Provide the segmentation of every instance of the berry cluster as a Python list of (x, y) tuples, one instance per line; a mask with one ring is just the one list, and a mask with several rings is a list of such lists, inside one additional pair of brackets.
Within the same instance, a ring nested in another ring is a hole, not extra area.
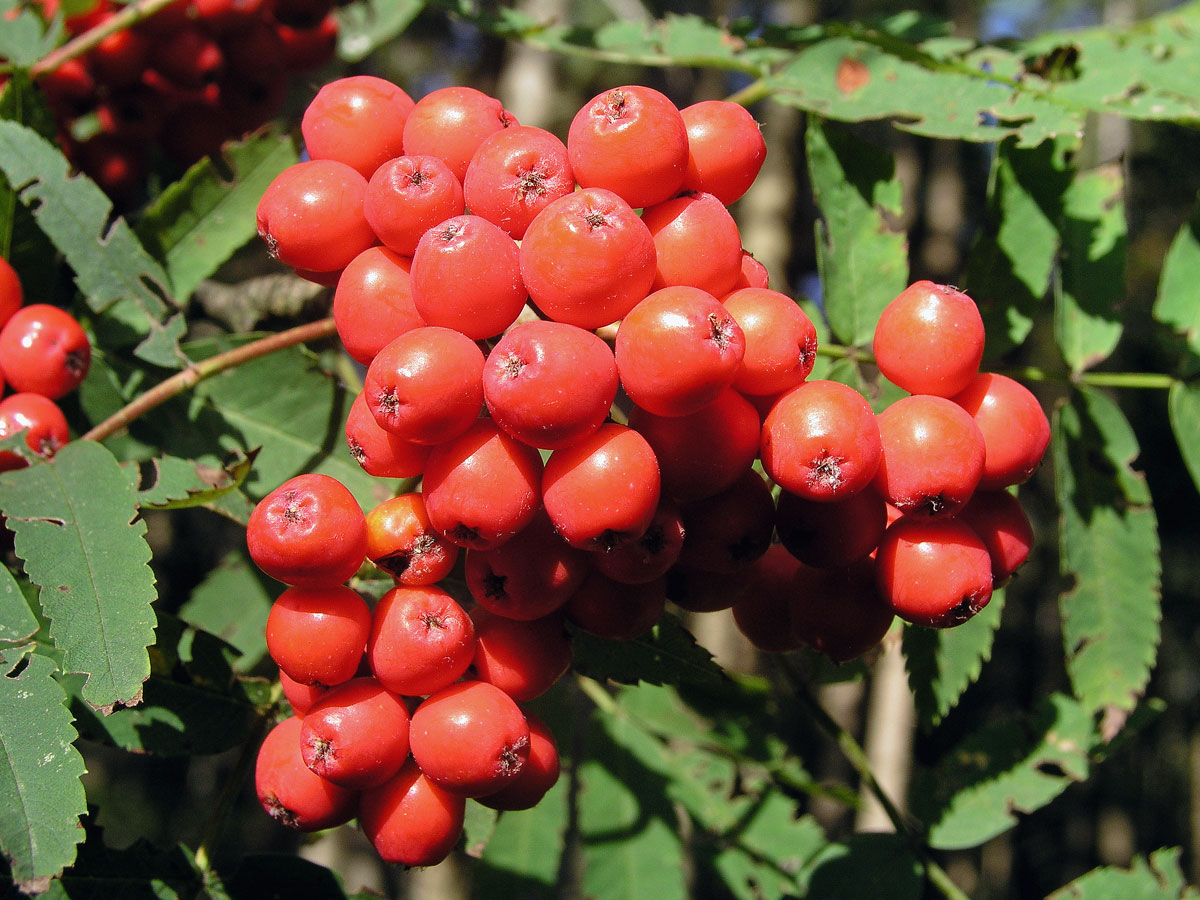
[[(69, 158), (115, 199), (126, 200), (137, 195), (149, 167), (151, 147), (157, 147), (170, 161), (184, 166), (218, 150), (225, 139), (240, 137), (274, 117), (282, 107), (290, 73), (316, 67), (332, 58), (338, 33), (332, 0), (177, 0), (137, 25), (110, 33), (84, 55), (69, 60), (42, 77), (39, 83), (59, 120)], [(93, 0), (91, 7), (65, 18), (66, 33), (73, 36), (103, 24), (123, 8), (113, 0)], [(47, 20), (59, 13), (59, 0), (38, 0)]]
[[(0, 439), (24, 431), (27, 448), (40, 456), (50, 457), (69, 440), (69, 427), (64, 414), (56, 401), (75, 390), (85, 377), (91, 361), (91, 345), (85, 330), (71, 314), (50, 304), (24, 304), (23, 289), (18, 275), (9, 263), (0, 256), (0, 394), (12, 389), (0, 402)], [(23, 467), (28, 462), (15, 452), (1, 451), (0, 471)]]
[[(387, 80), (356, 75), (323, 86), (301, 122), (309, 158), (283, 172), (261, 197), (257, 224), (271, 254), (306, 278), (334, 287), (333, 314), (343, 347), (367, 372), (345, 425), (349, 451), (370, 475), (422, 482), (364, 514), (344, 486), (324, 475), (302, 474), (263, 499), (250, 522), (247, 545), (259, 567), (290, 586), (272, 610), (267, 641), (298, 715), (264, 753), (258, 786), (265, 809), (295, 827), (321, 827), (356, 815), (384, 859), (424, 865), (443, 857), (456, 838), (465, 797), (491, 804), (515, 791), (530, 805), (553, 783), (558, 763), (546, 733), (546, 764), (533, 765), (539, 726), (519, 705), (545, 692), (572, 664), (567, 625), (610, 639), (632, 639), (654, 626), (669, 600), (693, 612), (727, 609), (753, 644), (775, 652), (810, 646), (841, 662), (876, 647), (895, 617), (942, 628), (969, 619), (1023, 560), (1032, 540), (1027, 518), (1007, 488), (1028, 478), (1044, 452), (1049, 428), (1035, 397), (1009, 378), (980, 372), (984, 329), (973, 300), (954, 288), (918, 281), (891, 303), (878, 324), (874, 349), (883, 375), (911, 394), (878, 415), (853, 387), (810, 377), (817, 353), (816, 328), (794, 299), (769, 287), (765, 271), (745, 249), (728, 207), (751, 186), (766, 149), (751, 114), (735, 104), (712, 100), (679, 110), (664, 94), (637, 84), (602, 92), (576, 112), (565, 143), (545, 129), (519, 125), (497, 100), (466, 86), (438, 89), (417, 102)], [(348, 726), (341, 742), (326, 724), (367, 698), (390, 709), (387, 727)], [(367, 559), (396, 584), (372, 610), (346, 583)], [(331, 806), (306, 818), (288, 792), (294, 779)], [(443, 587), (452, 571), (466, 583), (465, 609)], [(433, 808), (441, 818), (425, 844), (412, 836)], [(378, 752), (377, 736), (405, 730), (409, 738)], [(360, 779), (359, 756), (389, 760)], [(339, 785), (340, 752), (353, 772)]]

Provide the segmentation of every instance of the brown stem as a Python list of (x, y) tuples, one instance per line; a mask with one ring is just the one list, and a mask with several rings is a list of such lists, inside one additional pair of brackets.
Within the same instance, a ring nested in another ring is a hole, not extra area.
[(218, 373), (285, 348), (334, 335), (336, 328), (333, 318), (329, 317), (280, 332), (193, 364), (153, 387), (82, 436), (84, 440), (102, 441), (155, 407), (193, 387), (199, 382)]
[(68, 60), (81, 56), (97, 45), (106, 37), (145, 19), (174, 2), (176, 0), (135, 0), (95, 26), (83, 32), (49, 53), (30, 67), (30, 75), (34, 80), (56, 69)]

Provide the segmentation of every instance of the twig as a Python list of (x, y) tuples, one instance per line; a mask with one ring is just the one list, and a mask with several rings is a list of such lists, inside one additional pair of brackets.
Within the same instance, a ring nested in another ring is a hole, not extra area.
[(331, 336), (337, 333), (334, 318), (330, 317), (280, 332), (193, 364), (186, 369), (168, 378), (146, 392), (83, 435), (84, 440), (102, 441), (161, 404), (191, 388), (204, 379), (241, 364), (288, 347)]

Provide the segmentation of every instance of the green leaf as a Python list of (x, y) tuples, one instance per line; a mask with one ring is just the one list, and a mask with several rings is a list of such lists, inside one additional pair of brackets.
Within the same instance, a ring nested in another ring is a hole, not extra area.
[(164, 190), (139, 222), (136, 230), (145, 247), (164, 263), (176, 298), (189, 298), (199, 283), (214, 273), (239, 248), (257, 235), (256, 209), (265, 189), (278, 174), (299, 159), (295, 147), (290, 138), (273, 135), (259, 135), (226, 146), (219, 162), (208, 156), (192, 166), (181, 179)]
[(76, 736), (61, 687), (53, 680), (54, 662), (39, 654), (0, 649), (0, 806), (6, 811), (0, 818), (0, 848), (10, 862), (14, 882), (23, 890), (33, 892), (47, 889), (49, 880), (75, 859), (77, 844), (84, 839), (79, 817), (87, 810), (81, 778), (85, 771), (84, 761), (73, 745)]
[(568, 823), (569, 780), (565, 774), (535, 806), (527, 810), (504, 812), (482, 855), (481, 863), (475, 870), (472, 882), (476, 896), (483, 897), (514, 897), (551, 899), (554, 895), (562, 860), (558, 848), (564, 848)]
[(61, 28), (52, 24), (49, 29), (33, 5), (4, 2), (0, 6), (4, 14), (4, 28), (0, 30), (0, 57), (15, 67), (27, 67), (36, 62), (55, 47), (60, 37)]
[(41, 607), (51, 622), (50, 635), (56, 647), (64, 653), (63, 670), (88, 676), (82, 694), (89, 705), (103, 711), (137, 702), (150, 667), (146, 648), (153, 642), (155, 590), (145, 523), (137, 518), (136, 495), (125, 472), (108, 451), (94, 442), (78, 440), (66, 444), (50, 461), (0, 474), (0, 492), (10, 528), (16, 532), (15, 549), (31, 581), (39, 586)]
[(230, 552), (216, 567), (210, 570), (180, 609), (179, 614), (183, 620), (220, 638), (236, 649), (240, 655), (233, 665), (237, 672), (251, 671), (266, 654), (265, 630), (266, 622), (274, 596), (271, 591), (279, 592), (280, 586), (271, 581), (270, 588), (258, 569), (247, 558), (244, 551)]
[(837, 898), (841, 900), (872, 900), (885, 896), (892, 900), (919, 900), (924, 896), (925, 884), (923, 868), (910, 843), (904, 836), (890, 833), (862, 833), (851, 836), (847, 841), (830, 844), (813, 863), (807, 878), (806, 896)]
[(139, 340), (146, 346), (138, 355), (157, 365), (183, 366), (187, 360), (172, 350), (182, 330), (182, 319), (170, 316), (173, 307), (165, 300), (167, 275), (142, 246), (123, 218), (110, 223), (111, 201), (93, 182), (81, 175), (69, 175), (69, 163), (54, 145), (29, 128), (10, 121), (0, 121), (0, 169), (17, 191), (21, 201), (32, 210), (41, 230), (50, 238), (75, 273), (76, 283), (92, 311), (102, 316), (95, 324), (105, 346), (127, 346)]
[(1196, 900), (1200, 895), (1194, 888), (1188, 886), (1180, 865), (1181, 848), (1172, 847), (1159, 849), (1151, 854), (1148, 860), (1142, 857), (1135, 857), (1129, 869), (1110, 867), (1097, 868), (1078, 878), (1049, 896), (1046, 900)]
[(910, 687), (913, 692), (918, 719), (927, 729), (935, 726), (956, 706), (964, 691), (978, 678), (983, 666), (990, 658), (994, 638), (1000, 623), (1004, 602), (1004, 591), (998, 588), (985, 608), (964, 625), (948, 629), (935, 629), (912, 626), (904, 626), (902, 641)]
[(1052, 439), (1056, 494), (1060, 513), (1060, 563), (1063, 573), (1075, 583), (1059, 600), (1067, 667), (1076, 697), (1091, 711), (1131, 711), (1146, 687), (1155, 658), (1160, 632), (1161, 566), (1156, 518), (1144, 477), (1130, 466), (1139, 451), (1136, 437), (1117, 404), (1098, 391), (1082, 388), (1054, 416)]
[[(248, 453), (262, 447), (241, 490), (252, 498), (261, 497), (292, 476), (304, 472), (319, 472), (337, 478), (353, 492), (366, 510), (392, 494), (387, 484), (366, 474), (348, 453), (343, 428), (352, 398), (332, 374), (321, 369), (312, 353), (297, 346), (261, 357), (202, 381), (188, 398), (179, 398), (158, 408), (155, 416), (140, 420), (130, 428), (138, 438), (166, 453), (220, 469), (224, 453)], [(199, 360), (229, 347), (227, 340), (189, 343), (186, 351)], [(248, 512), (243, 492), (230, 492), (211, 505), (229, 510), (228, 504), (241, 504), (243, 519)]]
[(1195, 486), (1200, 490), (1200, 382), (1174, 382), (1168, 392), (1168, 408), (1170, 424), (1180, 453)]
[(653, 684), (712, 683), (720, 682), (726, 675), (708, 651), (699, 645), (676, 616), (667, 612), (649, 632), (632, 640), (614, 641), (599, 638), (579, 630), (572, 632), (573, 666), (576, 671), (599, 681), (611, 680), (628, 685), (641, 681)]
[(207, 505), (222, 496), (240, 487), (250, 473), (257, 451), (246, 454), (237, 453), (219, 469), (195, 461), (166, 456), (148, 461), (142, 468), (138, 497), (139, 505), (144, 508), (165, 509), (177, 509)]
[(911, 793), (913, 812), (927, 824), (929, 846), (945, 850), (975, 847), (1008, 830), (1016, 823), (1018, 814), (1031, 813), (1055, 799), (1073, 782), (1086, 780), (1089, 770), (1088, 751), (1096, 737), (1090, 712), (1070, 698), (1057, 694), (1040, 702), (1035, 709), (1024, 715), (985, 726), (966, 739), (935, 768), (917, 773)]
[(181, 845), (165, 850), (158, 850), (142, 838), (125, 849), (106, 847), (103, 842), (101, 828), (88, 827), (87, 837), (74, 864), (55, 881), (46, 895), (47, 900), (102, 900), (119, 897), (123, 900), (152, 897), (156, 900), (183, 900), (200, 896), (206, 880), (189, 849)]
[(0, 643), (18, 643), (26, 641), (38, 631), (38, 621), (13, 573), (6, 567), (0, 567)]
[(1200, 304), (1196, 303), (1195, 288), (1200, 281), (1200, 203), (1193, 210), (1191, 217), (1179, 230), (1172, 242), (1163, 263), (1153, 315), (1156, 320), (1167, 325), (1183, 336), (1193, 355), (1200, 356)]
[[(675, 814), (666, 798), (667, 777), (660, 772), (667, 764), (660, 757), (655, 768), (646, 767), (642, 757), (654, 754), (658, 745), (624, 717), (604, 716), (590, 730), (587, 741), (588, 755), (579, 765), (578, 815), (583, 862), (582, 891), (596, 900), (683, 900), (688, 895), (682, 872), (683, 847)], [(637, 745), (637, 755), (626, 745)]]
[(814, 196), (821, 213), (817, 223), (817, 260), (822, 283), (822, 304), (833, 333), (841, 344), (869, 346), (881, 311), (908, 283), (907, 239), (890, 225), (887, 217), (901, 212), (901, 188), (891, 156), (851, 135), (847, 130), (822, 124), (811, 119), (806, 130), (806, 146)]
[(1060, 351), (1073, 372), (1079, 372), (1105, 360), (1116, 347), (1123, 330), (1122, 312), (1125, 292), (1126, 233), (1123, 171), (1120, 164), (1113, 163), (1076, 177), (1064, 197), (1063, 243), (1060, 282), (1055, 309), (1055, 334)]
[(740, 804), (738, 823), (726, 834), (721, 836), (710, 854), (702, 849), (701, 864), (711, 867), (738, 900), (774, 900), (803, 895), (799, 876), (819, 853), (829, 846), (823, 830), (812, 816), (798, 816), (795, 801), (778, 790), (769, 790)]
[[(132, 752), (174, 756), (221, 753), (246, 741), (255, 725), (258, 698), (248, 682), (236, 681), (230, 660), (236, 655), (231, 647), (207, 633), (188, 628), (179, 619), (160, 615), (154, 652), (154, 669), (144, 685), (142, 699), (138, 706), (98, 716), (81, 703), (72, 704), (82, 734)], [(79, 679), (73, 676), (66, 679), (68, 688), (75, 693)]]
[(339, 27), (338, 32), (337, 55), (340, 60), (347, 63), (356, 63), (393, 40), (404, 31), (426, 6), (423, 0), (364, 0), (360, 2), (338, 6), (335, 11)]
[(987, 335), (986, 355), (996, 360), (1026, 339), (1049, 288), (1061, 240), (1058, 227), (1062, 217), (1062, 195), (1070, 184), (1069, 155), (1079, 140), (1071, 138), (1046, 142), (1034, 148), (1020, 149), (1012, 138), (997, 146), (990, 177), (986, 210), (980, 232), (968, 256), (965, 288), (980, 308)]
[(973, 70), (964, 65), (948, 65), (907, 45), (899, 47), (856, 36), (829, 37), (799, 51), (788, 64), (765, 80), (774, 100), (829, 118), (855, 122), (893, 118), (897, 128), (930, 137), (994, 143), (1012, 134), (1022, 146), (1036, 146), (1052, 136), (1082, 133), (1084, 111), (1046, 100), (1032, 92), (1008, 86), (979, 67)]

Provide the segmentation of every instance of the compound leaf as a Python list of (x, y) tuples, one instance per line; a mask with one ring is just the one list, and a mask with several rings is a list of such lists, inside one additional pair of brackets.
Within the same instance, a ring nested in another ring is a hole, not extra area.
[(889, 225), (888, 216), (900, 213), (901, 186), (895, 174), (892, 157), (841, 129), (810, 120), (806, 132), (806, 145), (814, 196), (821, 213), (817, 223), (817, 260), (822, 283), (822, 303), (833, 334), (844, 345), (869, 345), (882, 309), (908, 285), (908, 261), (905, 235)]
[(30, 580), (40, 588), (39, 598), (44, 614), (51, 620), (50, 638), (63, 655), (64, 672), (84, 674), (87, 679), (81, 694), (91, 707), (108, 712), (115, 706), (136, 704), (150, 669), (147, 648), (153, 641), (155, 588), (145, 523), (137, 518), (136, 493), (126, 473), (111, 454), (95, 442), (78, 440), (66, 444), (51, 460), (0, 475), (0, 492), (9, 527), (15, 532), (15, 550)]
[(1155, 658), (1160, 633), (1161, 567), (1156, 518), (1144, 477), (1130, 466), (1139, 451), (1135, 434), (1116, 403), (1098, 391), (1082, 388), (1055, 415), (1052, 434), (1055, 486), (1060, 515), (1060, 563), (1063, 573), (1074, 581), (1073, 586), (1059, 597), (1067, 666), (1076, 697), (1090, 710), (1111, 713), (1131, 710), (1146, 687)]
[(903, 631), (903, 647), (910, 686), (913, 692), (919, 722), (927, 728), (937, 725), (958, 702), (963, 693), (978, 677), (985, 662), (990, 658), (994, 637), (999, 626), (1004, 603), (1003, 589), (994, 592), (988, 605), (964, 625), (949, 629), (933, 629), (907, 625)]
[(641, 680), (652, 684), (717, 683), (726, 677), (709, 652), (699, 645), (677, 616), (666, 613), (650, 631), (632, 640), (614, 641), (598, 638), (582, 631), (576, 631), (573, 636), (573, 665), (576, 671), (602, 682), (608, 680), (631, 685)]
[(175, 509), (207, 505), (241, 486), (250, 473), (257, 450), (246, 454), (236, 453), (218, 469), (205, 463), (166, 456), (150, 460), (141, 467), (142, 480), (139, 485), (138, 502), (143, 508)]
[(13, 121), (0, 121), (0, 169), (14, 187), (21, 201), (33, 211), (39, 227), (51, 240), (75, 273), (76, 283), (92, 311), (102, 316), (95, 324), (105, 346), (125, 346), (140, 340), (138, 356), (156, 365), (179, 368), (186, 363), (176, 345), (182, 330), (182, 320), (165, 299), (170, 282), (159, 264), (146, 251), (123, 218), (110, 222), (112, 203), (94, 182), (81, 175), (71, 175), (69, 162), (54, 145), (34, 131)]
[(495, 897), (554, 898), (561, 860), (560, 855), (550, 849), (563, 847), (568, 824), (568, 779), (563, 776), (535, 806), (527, 810), (504, 812), (482, 855), (481, 864), (474, 871), (473, 885), (478, 896)]
[(1077, 176), (1065, 194), (1060, 284), (1055, 307), (1055, 332), (1060, 351), (1073, 372), (1082, 371), (1106, 359), (1114, 350), (1123, 330), (1122, 312), (1125, 289), (1126, 235), (1123, 170), (1119, 164), (1114, 163)]
[(935, 768), (919, 773), (911, 793), (914, 812), (927, 824), (929, 845), (940, 850), (975, 847), (1013, 827), (1019, 814), (1032, 812), (1048, 804), (1074, 782), (1086, 780), (1090, 768), (1088, 752), (1096, 737), (1090, 711), (1066, 696), (1054, 695), (1023, 716), (987, 725), (966, 739)]
[(145, 247), (163, 262), (176, 298), (189, 298), (201, 280), (210, 276), (239, 248), (257, 235), (256, 208), (267, 186), (283, 170), (298, 160), (295, 147), (289, 138), (272, 135), (258, 135), (226, 146), (219, 161), (208, 156), (196, 163), (176, 182), (165, 189), (139, 222), (136, 230)]
[(84, 839), (79, 817), (87, 810), (81, 778), (85, 771), (84, 761), (73, 745), (76, 735), (62, 689), (54, 679), (55, 665), (48, 657), (33, 653), (0, 649), (0, 804), (5, 812), (0, 818), (0, 848), (10, 862), (14, 882), (24, 891), (45, 890), (50, 880), (75, 858), (77, 844)]
[(1196, 900), (1200, 893), (1186, 884), (1186, 878), (1180, 867), (1180, 847), (1161, 848), (1150, 854), (1149, 859), (1135, 856), (1129, 869), (1110, 867), (1097, 868), (1074, 880), (1049, 896), (1046, 900)]

